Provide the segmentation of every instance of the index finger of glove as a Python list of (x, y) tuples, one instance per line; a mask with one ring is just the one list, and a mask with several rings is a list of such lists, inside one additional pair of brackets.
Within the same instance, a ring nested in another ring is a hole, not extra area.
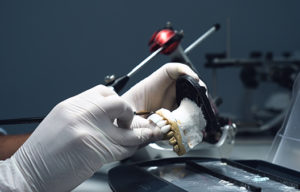
[(198, 76), (191, 68), (184, 64), (178, 63), (169, 63), (163, 66), (165, 68), (166, 72), (168, 75), (172, 80), (176, 80), (179, 76), (186, 75), (188, 75), (192, 77), (197, 80), (199, 80), (199, 78)]
[(114, 88), (103, 86), (105, 85), (98, 85), (94, 87), (87, 90), (83, 92), (78, 95), (79, 97), (90, 98), (106, 97), (114, 95), (118, 95), (117, 94), (113, 89)]
[(146, 144), (150, 142), (153, 134), (153, 132), (151, 129), (147, 128), (143, 128), (125, 129), (120, 129), (116, 128), (118, 133), (118, 136), (114, 138), (115, 141), (124, 146), (138, 146)]
[(111, 120), (114, 121), (116, 118), (118, 121), (118, 125), (121, 127), (129, 128), (133, 118), (133, 111), (131, 107), (125, 100), (120, 97), (116, 95), (112, 95), (114, 96), (111, 96), (104, 98), (104, 102), (103, 102), (101, 107)]
[(147, 128), (151, 130), (152, 130), (152, 141), (161, 140), (163, 138), (163, 134), (160, 128), (150, 121), (149, 120), (139, 116), (135, 116), (131, 125), (131, 129), (142, 128)]
[(95, 91), (99, 94), (104, 97), (112, 96), (113, 95), (117, 95), (117, 94), (112, 87), (108, 87), (100, 84), (101, 85), (98, 85), (91, 89), (95, 89), (93, 90)]

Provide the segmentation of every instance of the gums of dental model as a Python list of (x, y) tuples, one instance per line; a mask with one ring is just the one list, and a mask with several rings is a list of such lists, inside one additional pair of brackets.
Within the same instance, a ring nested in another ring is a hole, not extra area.
[(160, 127), (161, 131), (164, 135), (165, 139), (169, 139), (169, 144), (173, 146), (173, 151), (177, 153), (179, 156), (183, 155), (187, 152), (192, 149), (197, 145), (202, 142), (204, 129), (206, 126), (206, 121), (202, 112), (201, 108), (199, 108), (197, 104), (185, 97), (181, 102), (178, 108), (172, 112), (164, 108), (160, 109), (153, 114), (148, 117), (148, 119), (159, 127)]

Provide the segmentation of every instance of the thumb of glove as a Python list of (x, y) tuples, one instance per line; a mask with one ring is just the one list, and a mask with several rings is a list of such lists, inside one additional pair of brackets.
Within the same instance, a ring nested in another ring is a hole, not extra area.
[(116, 132), (118, 132), (115, 137), (114, 140), (121, 145), (128, 147), (133, 147), (141, 145), (143, 145), (149, 142), (152, 137), (153, 133), (153, 132), (151, 129), (147, 128), (140, 128), (128, 129), (124, 128), (116, 127)]

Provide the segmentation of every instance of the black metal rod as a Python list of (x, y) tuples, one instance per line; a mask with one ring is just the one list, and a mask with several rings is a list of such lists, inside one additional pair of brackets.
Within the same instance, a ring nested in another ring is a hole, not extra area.
[(21, 124), (28, 124), (35, 123), (39, 123), (46, 117), (32, 117), (28, 118), (24, 118), (10, 119), (6, 119), (0, 120), (0, 125), (6, 125)]
[(246, 165), (242, 164), (238, 162), (226, 159), (221, 159), (222, 162), (226, 163), (231, 166), (241, 169), (245, 170), (246, 171), (251, 173), (256, 174), (263, 177), (267, 177), (275, 181), (279, 182), (288, 186), (295, 187), (296, 189), (300, 189), (300, 185), (299, 183), (291, 182), (293, 181), (288, 181), (287, 178), (283, 178), (279, 176), (276, 176), (266, 172), (260, 171), (262, 170), (255, 169)]
[(222, 180), (224, 180), (239, 186), (244, 187), (248, 190), (255, 192), (261, 192), (261, 188), (257, 186), (251, 185), (241, 181), (235, 179), (222, 174), (209, 169), (196, 163), (192, 161), (186, 161), (187, 168), (195, 172), (199, 172), (203, 173), (203, 172), (213, 176)]

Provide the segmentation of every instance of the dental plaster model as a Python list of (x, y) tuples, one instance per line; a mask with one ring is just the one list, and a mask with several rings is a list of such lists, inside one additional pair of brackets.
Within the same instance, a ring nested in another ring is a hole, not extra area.
[(166, 139), (169, 139), (169, 144), (173, 146), (173, 150), (180, 156), (184, 154), (201, 142), (203, 138), (203, 131), (206, 126), (206, 121), (204, 118), (201, 108), (198, 107), (196, 103), (187, 98), (183, 98), (181, 102), (179, 107), (175, 110), (171, 112), (168, 110), (163, 108), (158, 110), (152, 115), (147, 118), (158, 126), (164, 134)]

